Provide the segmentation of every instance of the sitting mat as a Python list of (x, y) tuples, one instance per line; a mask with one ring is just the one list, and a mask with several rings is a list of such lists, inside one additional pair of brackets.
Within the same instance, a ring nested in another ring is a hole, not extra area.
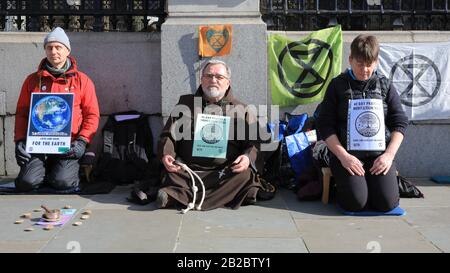
[(342, 209), (339, 210), (341, 210), (343, 214), (353, 216), (401, 216), (406, 215), (406, 211), (401, 208), (399, 206), (390, 211), (385, 212), (375, 211), (357, 211), (359, 212), (346, 211)]

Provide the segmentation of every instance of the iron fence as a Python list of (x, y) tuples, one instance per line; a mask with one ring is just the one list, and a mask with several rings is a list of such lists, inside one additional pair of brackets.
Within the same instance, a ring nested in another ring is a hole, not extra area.
[(166, 16), (165, 9), (165, 0), (0, 0), (0, 30), (33, 31), (49, 31), (56, 26), (60, 26), (70, 31), (150, 31), (159, 30)]
[[(450, 30), (448, 0), (303, 0), (261, 0), (261, 14), (269, 30), (314, 30), (338, 24), (345, 30)], [(148, 31), (159, 30), (166, 16), (165, 8), (166, 0), (0, 0), (0, 30), (48, 31), (58, 25), (70, 31)]]
[(341, 24), (343, 30), (449, 30), (450, 26), (448, 18), (449, 14), (449, 0), (322, 0), (261, 0), (261, 11), (263, 19), (266, 23), (269, 30), (303, 30), (310, 31)]

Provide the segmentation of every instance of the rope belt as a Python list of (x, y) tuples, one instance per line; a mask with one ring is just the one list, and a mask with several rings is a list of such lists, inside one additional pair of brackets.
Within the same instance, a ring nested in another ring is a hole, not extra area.
[[(188, 211), (192, 209), (201, 210), (201, 207), (203, 203), (205, 196), (205, 187), (203, 182), (201, 178), (191, 169), (185, 164), (178, 161), (175, 161), (172, 163), (179, 166), (188, 173), (191, 179), (192, 184), (193, 196), (193, 201), (189, 203), (186, 209), (182, 209), (182, 213), (184, 214), (188, 212)], [(198, 188), (196, 185), (195, 179), (196, 177), (199, 181), (202, 187), (203, 192), (202, 193), (202, 197), (200, 203), (196, 206), (195, 207), (197, 192), (198, 192)]]

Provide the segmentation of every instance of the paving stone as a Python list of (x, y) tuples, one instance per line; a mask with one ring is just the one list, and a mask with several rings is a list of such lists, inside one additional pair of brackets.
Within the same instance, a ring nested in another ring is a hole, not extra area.
[(450, 207), (416, 207), (414, 208), (409, 208), (407, 213), (405, 217), (406, 221), (415, 227), (449, 227), (450, 230)]
[(196, 236), (233, 237), (259, 237), (266, 238), (275, 237), (279, 238), (294, 237), (298, 236), (295, 224), (293, 223), (292, 218), (288, 211), (284, 210), (274, 209), (257, 206), (242, 207), (238, 210), (224, 209), (218, 209), (204, 212), (192, 211), (188, 212), (183, 218), (183, 222), (180, 232), (180, 236)]
[(113, 210), (104, 209), (95, 211), (94, 210), (91, 218), (84, 220), (81, 226), (66, 225), (42, 251), (45, 252), (70, 252), (77, 248), (82, 252), (172, 252), (174, 248), (177, 237), (179, 223), (181, 219), (181, 215), (171, 213), (167, 210), (147, 211), (135, 211)]
[(440, 250), (434, 246), (423, 236), (403, 220), (398, 218), (390, 220), (386, 219), (371, 219), (355, 218), (338, 220), (332, 219), (295, 219), (300, 233), (306, 245), (310, 252), (370, 252), (378, 249), (382, 252), (440, 252)]
[(109, 210), (113, 209), (124, 210), (124, 211), (129, 210), (151, 210), (156, 209), (154, 202), (144, 206), (138, 205), (127, 201), (127, 197), (130, 197), (131, 186), (117, 186), (113, 191), (108, 194), (94, 195), (90, 198), (90, 202), (86, 205), (86, 209), (90, 209), (97, 210), (104, 209)]
[(417, 230), (437, 247), (442, 251), (448, 253), (450, 252), (450, 226), (446, 226), (444, 227), (432, 227), (418, 228)]
[(301, 238), (300, 237), (292, 238), (253, 238), (231, 237), (210, 237), (206, 240), (202, 240), (198, 237), (183, 236), (179, 241), (175, 252), (186, 253), (221, 253), (219, 252), (228, 253), (306, 253), (307, 250)]
[(0, 241), (0, 253), (35, 253), (39, 251), (47, 242), (48, 241)]

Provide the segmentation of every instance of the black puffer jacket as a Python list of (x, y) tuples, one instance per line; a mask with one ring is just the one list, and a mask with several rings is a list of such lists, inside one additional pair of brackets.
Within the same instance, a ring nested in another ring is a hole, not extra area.
[[(390, 138), (390, 132), (396, 131), (404, 134), (408, 124), (408, 120), (404, 112), (397, 92), (392, 85), (388, 86), (388, 80), (383, 76), (379, 75), (375, 72), (369, 80), (365, 81), (354, 80), (347, 69), (346, 71), (335, 78), (331, 81), (323, 101), (321, 105), (321, 109), (317, 121), (317, 125), (319, 132), (323, 139), (327, 139), (331, 135), (336, 134), (343, 147), (347, 148), (347, 127), (348, 105), (350, 99), (377, 98), (383, 100), (384, 111), (386, 130), (386, 144), (388, 145)], [(363, 151), (351, 151), (352, 154), (359, 158), (375, 157), (383, 152)]]

